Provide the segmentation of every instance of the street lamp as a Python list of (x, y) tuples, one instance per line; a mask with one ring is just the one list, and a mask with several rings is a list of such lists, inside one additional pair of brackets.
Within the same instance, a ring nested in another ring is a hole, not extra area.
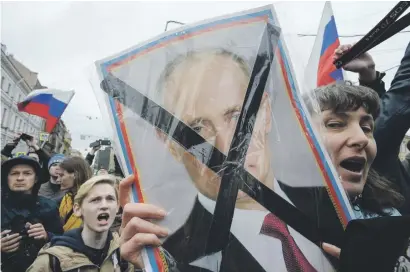
[(168, 25), (171, 23), (179, 24), (180, 25), (184, 25), (184, 23), (177, 21), (172, 20), (168, 20), (166, 23), (165, 30), (163, 31), (167, 31), (168, 29)]

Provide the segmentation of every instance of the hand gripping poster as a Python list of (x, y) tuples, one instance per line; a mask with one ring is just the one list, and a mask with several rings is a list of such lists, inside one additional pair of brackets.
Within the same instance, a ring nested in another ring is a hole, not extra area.
[(96, 93), (114, 131), (114, 145), (125, 174), (136, 174), (136, 179), (133, 190), (133, 201), (153, 204), (165, 209), (168, 213), (165, 219), (156, 223), (169, 229), (170, 235), (164, 239), (162, 248), (148, 248), (143, 252), (146, 271), (253, 271), (334, 271), (335, 263), (319, 249), (322, 241), (333, 242), (354, 214), (330, 161), (322, 146), (299, 93), (291, 63), (273, 6), (259, 8), (215, 18), (170, 31), (119, 53), (96, 62), (99, 81)]

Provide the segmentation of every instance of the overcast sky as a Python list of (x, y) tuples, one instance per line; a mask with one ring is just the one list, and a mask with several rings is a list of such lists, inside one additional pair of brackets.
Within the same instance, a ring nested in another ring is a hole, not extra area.
[[(74, 148), (86, 148), (91, 140), (81, 141), (80, 134), (100, 136), (108, 136), (105, 127), (109, 123), (102, 120), (96, 100), (89, 81), (89, 75), (95, 61), (116, 53), (163, 32), (167, 20), (174, 20), (187, 23), (273, 3), (279, 19), (298, 79), (301, 80), (315, 37), (300, 37), (296, 34), (316, 34), (324, 4), (323, 2), (153, 2), (1, 2), (1, 40), (7, 47), (8, 52), (34, 72), (38, 72), (41, 83), (46, 86), (63, 89), (75, 89), (76, 95), (62, 117), (72, 134)], [(397, 2), (332, 2), (334, 13), (339, 35), (365, 34), (390, 11)], [(378, 70), (382, 71), (399, 64), (410, 38), (410, 33), (402, 33), (391, 38), (371, 51)], [(397, 69), (388, 70), (385, 80), (388, 87)], [(350, 43), (356, 41), (360, 38), (341, 38), (341, 43)], [(93, 117), (90, 121), (86, 116)]]

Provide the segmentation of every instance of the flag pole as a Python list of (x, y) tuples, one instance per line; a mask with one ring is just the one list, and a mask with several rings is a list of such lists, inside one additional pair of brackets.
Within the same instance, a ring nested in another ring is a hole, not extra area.
[(49, 136), (45, 142), (44, 140), (41, 146), (41, 149), (43, 149), (46, 143), (49, 142), (50, 138), (50, 136), (54, 133), (55, 127), (56, 127), (58, 123), (53, 127), (53, 128), (51, 132), (49, 132)]

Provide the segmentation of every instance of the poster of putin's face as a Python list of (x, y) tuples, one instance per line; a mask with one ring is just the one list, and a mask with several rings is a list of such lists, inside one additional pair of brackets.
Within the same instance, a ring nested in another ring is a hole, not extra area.
[[(333, 271), (334, 266), (320, 249), (319, 244), (323, 238), (320, 229), (329, 228), (341, 229), (351, 217), (351, 209), (342, 188), (315, 132), (300, 96), (291, 63), (273, 6), (268, 6), (206, 20), (164, 33), (148, 41), (96, 62), (99, 84), (96, 94), (114, 132), (114, 146), (125, 174), (135, 174), (137, 178), (133, 190), (133, 200), (157, 205), (169, 211), (166, 218), (157, 223), (169, 229), (170, 233), (160, 249), (147, 249), (144, 253), (145, 266), (152, 271), (163, 271), (167, 266), (179, 271)], [(168, 258), (173, 262), (162, 262)]]

